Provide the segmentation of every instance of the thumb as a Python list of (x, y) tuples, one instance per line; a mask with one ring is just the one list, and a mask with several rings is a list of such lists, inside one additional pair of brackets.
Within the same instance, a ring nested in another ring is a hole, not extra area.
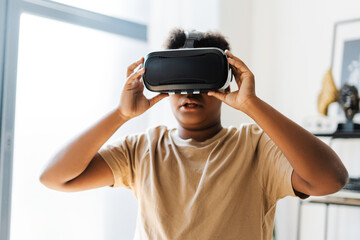
[(162, 99), (170, 95), (167, 93), (162, 93), (160, 94), (159, 94), (150, 99), (149, 98), (150, 106), (151, 107)]
[(208, 96), (212, 96), (222, 101), (225, 101), (226, 95), (228, 94), (224, 93), (212, 91), (210, 91), (206, 94), (208, 94)]

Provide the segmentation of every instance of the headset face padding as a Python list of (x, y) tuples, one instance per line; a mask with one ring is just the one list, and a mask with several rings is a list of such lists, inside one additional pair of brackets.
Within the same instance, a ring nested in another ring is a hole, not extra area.
[(211, 90), (225, 89), (229, 85), (232, 78), (231, 70), (227, 60), (227, 56), (221, 49), (212, 47), (210, 48), (188, 48), (150, 52), (150, 53), (146, 55), (143, 65), (145, 69), (143, 76), (144, 85), (148, 90), (158, 92), (181, 93), (199, 93)]

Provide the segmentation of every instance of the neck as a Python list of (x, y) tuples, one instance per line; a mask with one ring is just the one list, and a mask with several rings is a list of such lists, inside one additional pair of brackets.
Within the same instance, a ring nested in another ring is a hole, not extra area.
[(216, 135), (222, 128), (222, 126), (220, 122), (217, 122), (216, 124), (203, 128), (193, 129), (182, 126), (179, 123), (178, 127), (178, 131), (179, 135), (182, 139), (188, 139), (190, 138), (200, 142), (207, 140)]

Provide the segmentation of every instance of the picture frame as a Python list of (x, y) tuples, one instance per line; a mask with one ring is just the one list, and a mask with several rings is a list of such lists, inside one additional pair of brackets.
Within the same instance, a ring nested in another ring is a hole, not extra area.
[[(334, 24), (333, 39), (332, 51), (331, 60), (331, 65), (332, 73), (334, 80), (336, 86), (338, 90), (345, 84), (354, 85), (360, 93), (360, 18), (341, 21), (339, 21)], [(337, 112), (336, 110), (337, 119), (341, 121), (345, 120), (344, 112), (339, 105)], [(353, 120), (356, 122), (360, 121), (360, 114), (356, 114)]]
[(360, 89), (360, 17), (359, 19), (355, 19), (337, 22), (335, 23), (334, 27), (334, 31), (332, 53), (332, 57), (331, 66), (333, 71), (333, 75), (337, 88), (339, 89), (346, 83), (350, 83)]

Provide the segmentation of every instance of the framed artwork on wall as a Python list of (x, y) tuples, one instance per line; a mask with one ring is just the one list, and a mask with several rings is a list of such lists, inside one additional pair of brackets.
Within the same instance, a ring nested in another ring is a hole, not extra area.
[[(334, 26), (333, 41), (332, 52), (331, 67), (334, 81), (338, 90), (340, 90), (345, 84), (347, 85), (354, 86), (360, 93), (360, 18), (354, 19), (336, 22)], [(336, 116), (337, 115), (339, 120), (345, 121), (344, 111), (339, 105)], [(355, 114), (354, 118), (354, 122), (360, 122), (360, 114)], [(349, 89), (346, 90), (349, 92)], [(341, 99), (341, 93), (340, 96)]]
[(332, 67), (333, 75), (337, 88), (340, 89), (344, 84), (353, 85), (359, 90), (360, 88), (360, 18), (351, 20), (336, 22), (334, 28), (333, 44), (332, 55)]

